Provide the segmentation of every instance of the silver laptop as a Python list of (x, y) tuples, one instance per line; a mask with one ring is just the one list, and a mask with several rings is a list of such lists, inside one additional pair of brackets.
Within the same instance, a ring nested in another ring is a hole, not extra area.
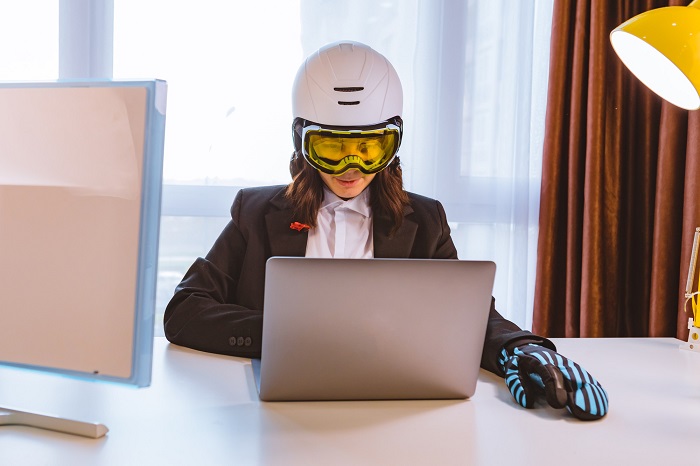
[(318, 400), (439, 399), (463, 399), (472, 396), (475, 391), (490, 306), (496, 266), (492, 261), (477, 261), (405, 259), (333, 259), (274, 257), (267, 261), (261, 360), (252, 360), (260, 399), (267, 401)]

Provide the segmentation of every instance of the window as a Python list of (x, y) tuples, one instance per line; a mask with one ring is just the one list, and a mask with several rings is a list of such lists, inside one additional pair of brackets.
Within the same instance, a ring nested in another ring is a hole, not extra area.
[(58, 78), (58, 2), (54, 0), (27, 0), (19, 2), (4, 2), (0, 7), (0, 44), (4, 44), (0, 49), (0, 80), (50, 80)]
[(196, 257), (204, 256), (229, 219), (229, 207), (239, 187), (266, 184), (283, 184), (289, 181), (288, 162), (291, 152), (291, 115), (290, 84), (304, 55), (300, 41), (299, 1), (279, 1), (270, 8), (262, 8), (258, 2), (228, 2), (217, 0), (201, 0), (193, 11), (192, 4), (165, 0), (121, 0), (114, 4), (114, 78), (156, 77), (168, 80), (168, 102), (164, 167), (164, 189), (157, 300), (156, 332), (162, 334), (162, 312), (186, 270)]
[[(518, 324), (529, 329), (534, 281), (541, 158), (552, 0), (519, 1), (437, 0), (358, 0), (350, 3), (321, 0), (272, 0), (257, 2), (206, 0), (190, 3), (154, 0), (105, 0), (103, 15), (87, 11), (89, 2), (77, 0), (31, 0), (0, 8), (0, 32), (10, 43), (23, 36), (23, 45), (0, 62), (1, 79), (46, 79), (55, 77), (59, 59), (71, 54), (86, 57), (88, 77), (94, 61), (106, 60), (100, 71), (116, 78), (162, 78), (169, 82), (157, 310), (161, 315), (176, 285), (196, 256), (204, 255), (228, 220), (230, 206), (237, 190), (245, 186), (288, 183), (287, 164), (292, 150), (290, 89), (297, 68), (305, 56), (328, 42), (343, 39), (363, 41), (387, 56), (397, 69), (404, 88), (405, 139), (400, 152), (407, 189), (443, 201), (461, 259), (492, 259), (499, 265), (494, 291), (500, 312)], [(56, 35), (64, 36), (68, 30), (58, 31), (58, 17), (81, 14), (88, 15), (89, 50), (65, 43), (58, 55)], [(10, 34), (8, 28), (22, 22), (23, 29)], [(162, 334), (159, 315), (156, 331)]]

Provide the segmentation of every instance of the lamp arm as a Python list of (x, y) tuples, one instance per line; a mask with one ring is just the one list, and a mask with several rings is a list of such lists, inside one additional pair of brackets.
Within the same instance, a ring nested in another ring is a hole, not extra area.
[(700, 241), (700, 226), (695, 231), (690, 261), (685, 293), (686, 298), (690, 297), (692, 293), (695, 271), (697, 263), (698, 248)]

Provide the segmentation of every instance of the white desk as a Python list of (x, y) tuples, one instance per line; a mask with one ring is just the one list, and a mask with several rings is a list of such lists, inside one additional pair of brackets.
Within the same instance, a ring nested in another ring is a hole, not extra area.
[(8, 368), (0, 368), (0, 406), (41, 412), (106, 424), (111, 430), (103, 439), (94, 440), (38, 429), (10, 426), (0, 427), (0, 465), (225, 465), (244, 464), (400, 465), (415, 464), (440, 465), (531, 465), (612, 464), (659, 465), (675, 460), (694, 464), (700, 430), (700, 353), (678, 350), (679, 339), (554, 339), (561, 353), (580, 363), (602, 382), (610, 397), (610, 412), (604, 420), (586, 423), (546, 407), (526, 411), (514, 403), (502, 380), (483, 370), (475, 396), (469, 401), (436, 401), (263, 403), (258, 401), (249, 360), (207, 354), (167, 344), (164, 338), (156, 338), (152, 387), (141, 389), (85, 382)]

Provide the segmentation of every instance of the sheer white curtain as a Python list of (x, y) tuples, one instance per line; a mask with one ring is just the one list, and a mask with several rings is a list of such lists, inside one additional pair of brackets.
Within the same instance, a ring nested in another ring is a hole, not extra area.
[(551, 15), (551, 2), (507, 0), (471, 2), (446, 1), (441, 12), (436, 12), (431, 29), (441, 33), (439, 48), (419, 47), (416, 62), (423, 63), (431, 58), (437, 63), (427, 71), (424, 67), (416, 73), (417, 88), (438, 89), (433, 96), (417, 93), (416, 126), (422, 130), (414, 134), (414, 161), (407, 161), (410, 185), (415, 190), (437, 198), (444, 203), (453, 231), (452, 235), (462, 259), (490, 259), (497, 263), (497, 276), (494, 291), (499, 311), (522, 327), (530, 328), (535, 269), (544, 114), (546, 95)]
[(488, 259), (496, 262), (498, 271), (494, 291), (499, 311), (524, 328), (531, 328), (541, 176), (541, 157), (546, 99), (552, 0), (523, 1), (515, 0), (483, 1), (446, 1), (440, 2), (422, 2), (414, 65), (414, 119), (409, 137), (412, 144), (404, 156), (408, 185), (413, 190), (440, 199), (445, 206), (461, 259)]
[[(521, 1), (517, 0), (419, 0), (376, 3), (370, 0), (341, 6), (320, 0), (302, 2), (302, 24), (304, 52), (308, 53), (324, 43), (342, 37), (366, 42), (386, 55), (398, 70), (405, 88), (405, 140), (400, 152), (408, 189), (440, 200), (446, 209), (460, 258), (494, 260), (498, 269), (494, 293), (499, 311), (524, 328), (531, 328), (538, 220), (542, 145), (547, 83), (552, 0)], [(347, 20), (319, 22), (319, 18), (331, 18), (334, 13)]]
[[(291, 82), (299, 62), (309, 53), (328, 42), (344, 39), (363, 41), (386, 55), (397, 69), (404, 85), (406, 138), (400, 153), (408, 190), (440, 199), (446, 208), (461, 259), (491, 259), (499, 265), (494, 293), (500, 311), (519, 325), (530, 328), (534, 279), (541, 159), (552, 0), (356, 0), (349, 2), (322, 0), (268, 0), (257, 2), (203, 0), (193, 3), (164, 0), (30, 0), (0, 5), (11, 47), (1, 51), (0, 79), (51, 79), (68, 63), (71, 77), (92, 77), (109, 73), (112, 56), (114, 78), (163, 78), (169, 82), (158, 308), (161, 312), (184, 271), (197, 255), (204, 255), (223, 226), (236, 189), (245, 186), (288, 182), (286, 167), (291, 148)], [(75, 26), (80, 25), (83, 39), (76, 39)]]
[(446, 209), (460, 258), (494, 260), (498, 269), (494, 292), (500, 312), (524, 328), (531, 328), (541, 175), (541, 157), (546, 98), (551, 20), (553, 0), (449, 0), (357, 1), (341, 4), (320, 0), (304, 0), (301, 4), (302, 45), (305, 54), (330, 41), (346, 38), (366, 42), (387, 56), (397, 69), (404, 85), (405, 101), (405, 140), (400, 152), (407, 189), (439, 199)]
[[(192, 258), (183, 251), (183, 243), (204, 225), (203, 216), (226, 216), (234, 190), (247, 185), (287, 182), (286, 162), (291, 149), (289, 133), (291, 80), (301, 59), (326, 43), (342, 39), (363, 41), (386, 55), (400, 74), (405, 91), (405, 141), (400, 153), (408, 189), (443, 201), (461, 259), (493, 259), (499, 266), (494, 291), (499, 311), (522, 327), (530, 328), (534, 282), (542, 140), (548, 64), (552, 0), (358, 0), (351, 2), (312, 0), (235, 3), (207, 0), (198, 3), (198, 15), (169, 3), (120, 1), (115, 6), (115, 76), (126, 77), (128, 71), (158, 75), (170, 80), (169, 130), (172, 142), (166, 143), (165, 232), (172, 225), (172, 234), (163, 236), (162, 251), (181, 251), (163, 259), (163, 301)], [(204, 254), (212, 239), (186, 249)], [(168, 173), (200, 174), (194, 179), (172, 179)], [(209, 221), (211, 237), (225, 219)], [(270, 153), (259, 154), (244, 144), (251, 142)], [(158, 36), (152, 29), (141, 24), (158, 25)], [(170, 9), (170, 15), (160, 16), (163, 7)], [(134, 9), (128, 12), (124, 6), (131, 2)], [(130, 48), (123, 45), (138, 38)], [(209, 76), (203, 87), (201, 76)], [(178, 264), (170, 271), (167, 263)], [(149, 52), (149, 43), (158, 45)]]

